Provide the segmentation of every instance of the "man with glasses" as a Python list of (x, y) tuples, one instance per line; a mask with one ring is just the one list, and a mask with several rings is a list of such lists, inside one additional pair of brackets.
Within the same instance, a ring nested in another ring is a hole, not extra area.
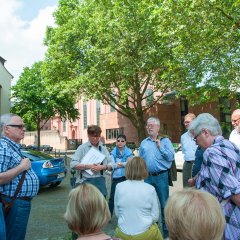
[(203, 155), (203, 161), (201, 167), (201, 169), (194, 178), (189, 180), (189, 184), (197, 188), (208, 192), (215, 196), (221, 204), (226, 221), (226, 225), (223, 239), (239, 239), (240, 233), (240, 158), (239, 149), (230, 141), (222, 137), (222, 131), (220, 126), (218, 120), (208, 113), (198, 114), (197, 118), (193, 120), (189, 128), (189, 131), (196, 140), (197, 144), (204, 149), (206, 149)]
[(172, 144), (170, 140), (166, 137), (159, 138), (160, 123), (159, 119), (154, 117), (150, 117), (147, 121), (146, 129), (149, 136), (141, 142), (139, 150), (139, 156), (143, 158), (146, 162), (147, 167), (149, 175), (145, 181), (155, 187), (160, 203), (161, 207), (161, 215), (162, 227), (161, 227), (164, 238), (168, 238), (168, 231), (165, 222), (164, 211), (169, 195), (169, 185), (168, 172), (174, 159), (174, 149)]
[[(79, 146), (72, 158), (70, 165), (71, 169), (78, 171), (78, 176), (76, 180), (76, 186), (84, 182), (87, 182), (92, 184), (98, 188), (102, 194), (106, 197), (107, 195), (106, 181), (105, 180), (104, 171), (108, 170), (112, 170), (112, 162), (111, 157), (107, 149), (103, 145), (100, 140), (101, 134), (101, 128), (96, 125), (90, 125), (87, 129), (88, 137), (89, 141)], [(101, 163), (87, 164), (82, 163), (83, 158), (88, 152), (92, 148), (102, 153), (105, 157)], [(91, 175), (87, 170), (91, 170), (93, 174)]]
[(197, 147), (196, 143), (189, 132), (188, 133), (188, 128), (190, 124), (196, 116), (192, 113), (188, 113), (184, 118), (184, 124), (187, 131), (187, 132), (182, 135), (181, 136), (181, 141), (180, 139), (181, 145), (181, 147), (184, 158), (184, 161), (182, 174), (183, 186), (184, 188), (188, 187), (188, 179), (192, 178), (191, 177), (192, 172), (192, 168), (195, 158), (195, 154)]
[(234, 128), (234, 129), (231, 133), (229, 139), (232, 142), (240, 149), (240, 109), (235, 109), (237, 110), (233, 111), (231, 118), (232, 124)]
[(115, 146), (111, 153), (112, 158), (113, 170), (112, 176), (111, 191), (109, 201), (109, 208), (112, 216), (113, 213), (114, 205), (114, 198), (116, 186), (117, 184), (126, 180), (125, 175), (125, 167), (127, 163), (133, 156), (132, 150), (127, 147), (126, 144), (126, 136), (123, 134), (121, 134), (117, 136), (116, 147)]
[(9, 211), (4, 220), (1, 218), (0, 227), (2, 230), (5, 225), (6, 233), (6, 239), (21, 240), (25, 238), (26, 230), (31, 207), (31, 201), (33, 197), (37, 195), (39, 187), (39, 181), (37, 176), (31, 168), (31, 164), (29, 159), (23, 157), (20, 150), (20, 141), (24, 138), (25, 130), (25, 126), (22, 119), (18, 115), (12, 114), (5, 114), (1, 116), (0, 127), (1, 127), (0, 152), (0, 197), (3, 204), (10, 203), (15, 193), (23, 173), (26, 172), (22, 185)]

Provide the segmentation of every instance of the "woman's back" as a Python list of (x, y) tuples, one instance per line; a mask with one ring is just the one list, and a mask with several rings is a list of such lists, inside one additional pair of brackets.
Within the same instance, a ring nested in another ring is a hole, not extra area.
[(159, 215), (159, 209), (156, 191), (152, 186), (146, 183), (142, 180), (125, 180), (127, 181), (118, 184), (116, 188), (115, 199), (115, 212), (118, 219), (118, 225), (123, 232), (130, 235), (134, 235), (139, 234), (147, 230), (154, 222), (158, 221)]

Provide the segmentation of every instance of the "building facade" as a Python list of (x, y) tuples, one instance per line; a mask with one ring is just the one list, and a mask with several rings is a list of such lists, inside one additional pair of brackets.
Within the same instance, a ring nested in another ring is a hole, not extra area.
[(0, 115), (7, 113), (11, 112), (10, 111), (11, 104), (10, 103), (11, 85), (11, 81), (13, 77), (8, 71), (3, 64), (7, 61), (0, 56)]
[[(138, 139), (137, 132), (128, 118), (125, 117), (120, 114), (109, 105), (105, 105), (100, 102), (95, 100), (85, 101), (80, 98), (76, 105), (80, 113), (80, 118), (74, 122), (64, 121), (57, 117), (51, 120), (51, 129), (59, 131), (59, 134), (69, 140), (79, 142), (79, 143), (87, 141), (87, 126), (93, 124), (99, 125), (102, 130), (102, 141), (107, 144), (115, 142), (116, 138), (119, 133), (122, 133), (126, 135), (129, 142), (135, 143), (137, 145), (139, 144)], [(159, 118), (161, 123), (161, 133), (167, 135), (171, 138), (172, 142), (179, 143), (181, 134), (185, 131), (183, 123), (183, 118), (187, 113), (192, 112), (197, 115), (204, 112), (208, 112), (215, 116), (221, 123), (225, 137), (227, 138), (232, 128), (231, 123), (231, 112), (236, 108), (235, 103), (237, 101), (231, 101), (226, 98), (221, 98), (217, 101), (195, 106), (190, 106), (184, 98), (177, 99), (172, 98), (169, 100), (165, 100), (161, 103), (157, 104), (147, 111), (144, 117), (145, 121), (149, 116), (154, 116)]]

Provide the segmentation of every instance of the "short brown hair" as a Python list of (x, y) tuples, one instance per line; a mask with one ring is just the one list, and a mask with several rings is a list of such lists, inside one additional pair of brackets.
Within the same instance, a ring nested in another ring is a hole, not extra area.
[(127, 163), (125, 170), (125, 175), (127, 179), (132, 180), (142, 180), (148, 177), (148, 173), (146, 163), (143, 159), (144, 158), (138, 157), (133, 157), (131, 161), (130, 159)]
[(102, 131), (100, 127), (96, 125), (90, 125), (89, 127), (88, 125), (87, 131), (88, 135), (93, 136), (100, 136)]
[(165, 219), (167, 226), (169, 230), (169, 238), (173, 240), (197, 240), (206, 239), (217, 240), (222, 239), (223, 234), (225, 226), (225, 219), (221, 207), (219, 203), (215, 197), (209, 193), (194, 189), (185, 189), (174, 193), (170, 196), (165, 209)]
[(69, 195), (69, 200), (66, 211), (64, 217), (67, 223), (70, 230), (79, 234), (89, 234), (93, 233), (98, 230), (107, 225), (111, 217), (109, 209), (108, 204), (102, 194), (93, 184), (83, 183), (71, 191)]

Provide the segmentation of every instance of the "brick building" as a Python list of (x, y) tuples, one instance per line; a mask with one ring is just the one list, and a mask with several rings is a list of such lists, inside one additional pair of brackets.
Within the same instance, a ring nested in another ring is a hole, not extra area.
[[(119, 133), (123, 133), (127, 136), (128, 142), (133, 142), (138, 144), (137, 134), (136, 130), (128, 119), (120, 114), (108, 105), (104, 105), (99, 101), (95, 100), (85, 101), (81, 98), (76, 105), (80, 113), (80, 117), (76, 122), (62, 121), (57, 117), (51, 120), (51, 130), (57, 130), (61, 136), (65, 137), (69, 140), (83, 142), (87, 141), (87, 126), (91, 124), (96, 124), (100, 126), (102, 130), (102, 140), (106, 143), (111, 143), (115, 141), (116, 137)], [(188, 102), (183, 98), (179, 99), (175, 99), (175, 97), (173, 97), (164, 100), (161, 104), (157, 104), (145, 113), (145, 120), (150, 116), (155, 116), (159, 118), (161, 122), (161, 132), (170, 136), (173, 142), (179, 142), (181, 134), (185, 131), (184, 127), (182, 123), (183, 118), (188, 112), (192, 112), (198, 115), (199, 113), (208, 112), (215, 116), (221, 123), (225, 137), (227, 138), (232, 128), (231, 123), (231, 113), (235, 108), (235, 101), (230, 101), (226, 98), (221, 98), (217, 101), (197, 106), (189, 106)]]

